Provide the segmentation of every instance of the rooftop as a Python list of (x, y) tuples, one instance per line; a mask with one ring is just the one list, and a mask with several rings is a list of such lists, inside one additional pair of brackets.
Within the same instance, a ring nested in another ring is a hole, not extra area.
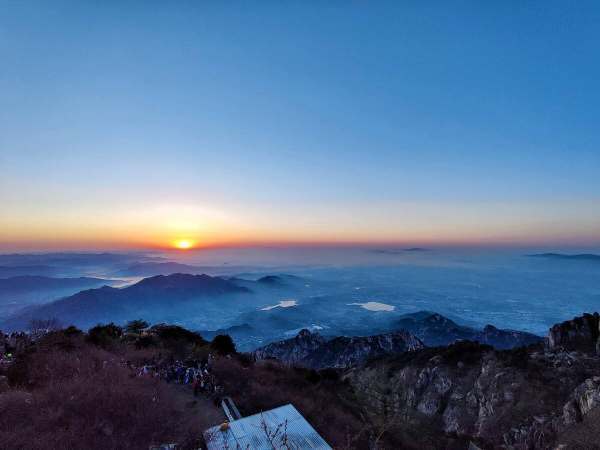
[(227, 427), (219, 426), (212, 427), (205, 431), (204, 435), (208, 450), (233, 449), (270, 450), (277, 448), (312, 449), (331, 450), (331, 448), (325, 441), (303, 417), (291, 403), (271, 410), (229, 422)]

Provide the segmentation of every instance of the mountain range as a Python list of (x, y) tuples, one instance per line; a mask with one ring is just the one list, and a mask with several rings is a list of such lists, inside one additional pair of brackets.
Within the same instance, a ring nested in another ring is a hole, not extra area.
[(573, 254), (551, 253), (543, 253), (539, 254), (534, 254), (528, 255), (529, 257), (550, 259), (561, 260), (588, 261), (600, 262), (600, 255), (592, 254)]
[[(315, 369), (348, 367), (384, 355), (394, 355), (423, 348), (427, 346), (434, 347), (448, 345), (462, 341), (474, 341), (492, 346), (500, 350), (542, 343), (543, 338), (529, 333), (511, 330), (500, 330), (489, 324), (481, 330), (459, 325), (440, 314), (423, 311), (406, 315), (395, 323), (397, 327), (394, 331), (380, 335), (351, 337), (341, 336), (330, 338), (306, 329), (300, 331), (295, 337), (268, 344), (257, 349), (252, 354), (255, 359), (276, 359), (287, 365), (296, 365)], [(256, 330), (246, 325), (230, 330), (233, 336), (247, 333), (256, 335)], [(221, 330), (224, 334), (229, 330)]]
[[(151, 321), (157, 317), (164, 321), (175, 316), (179, 318), (199, 313), (208, 316), (207, 312), (216, 309), (228, 309), (224, 306), (233, 299), (251, 293), (247, 287), (238, 286), (230, 281), (222, 278), (204, 275), (174, 274), (169, 276), (160, 275), (144, 279), (133, 285), (120, 289), (107, 286), (82, 291), (74, 295), (37, 307), (32, 307), (0, 323), (0, 329), (9, 330), (25, 329), (31, 320), (57, 318), (62, 323), (87, 328), (98, 323), (119, 322), (140, 318)], [(215, 300), (216, 304), (210, 300)]]
[[(362, 367), (348, 373), (346, 380), (352, 386), (355, 397), (372, 418), (385, 421), (390, 428), (395, 422), (426, 446), (427, 439), (436, 436), (447, 443), (437, 444), (436, 448), (448, 448), (452, 437), (467, 437), (471, 442), (471, 448), (543, 449), (556, 448), (597, 448), (598, 428), (594, 422), (600, 407), (600, 316), (596, 312), (553, 326), (549, 331), (546, 341), (524, 347), (500, 351), (489, 346), (469, 341), (462, 341), (446, 346), (421, 349), (372, 360)], [(579, 440), (572, 432), (575, 425), (593, 437)]]
[[(439, 314), (428, 311), (422, 311), (401, 315), (379, 331), (380, 335), (387, 335), (395, 333), (401, 330), (408, 331), (427, 346), (449, 345), (457, 341), (466, 340), (476, 341), (493, 346), (498, 349), (507, 349), (541, 342), (543, 338), (534, 334), (521, 331), (500, 329), (488, 324), (481, 329), (460, 325), (450, 319)], [(307, 323), (306, 319), (302, 320), (303, 310), (297, 307), (292, 308), (279, 308), (267, 311), (260, 311), (243, 315), (244, 318), (253, 320), (233, 326), (213, 331), (199, 331), (203, 336), (210, 338), (217, 334), (230, 334), (240, 346), (241, 349), (248, 350), (258, 347), (265, 347), (261, 342), (278, 342), (285, 343), (294, 339), (282, 340), (276, 338), (282, 334), (290, 334), (290, 330), (294, 330), (301, 321)], [(359, 335), (367, 335), (354, 328), (338, 331), (316, 326), (306, 327), (306, 331), (318, 331), (322, 339), (331, 339), (340, 335), (348, 336)]]
[(400, 255), (407, 252), (417, 253), (418, 252), (427, 252), (428, 250), (427, 248), (415, 247), (409, 247), (411, 248), (395, 249), (375, 249), (371, 250), (372, 253), (388, 255)]
[(76, 288), (83, 288), (98, 285), (106, 284), (113, 281), (99, 278), (89, 277), (65, 278), (59, 278), (40, 276), (32, 276), (18, 276), (2, 279), (0, 279), (0, 298), (5, 296), (16, 295), (49, 289)]
[(74, 294), (83, 289), (96, 288), (108, 284), (113, 284), (118, 280), (107, 280), (99, 278), (86, 277), (68, 278), (60, 278), (26, 275), (28, 276), (18, 276), (2, 279), (0, 277), (0, 318), (13, 314), (22, 309), (28, 306), (51, 301), (61, 297)]
[(314, 369), (333, 368), (345, 368), (363, 363), (369, 359), (386, 355), (397, 354), (424, 348), (423, 344), (418, 338), (403, 330), (393, 333), (373, 336), (359, 337), (349, 337), (341, 336), (329, 340), (317, 333), (304, 329), (294, 338), (270, 344), (255, 350), (252, 354), (256, 360), (269, 359), (276, 359), (287, 365), (295, 365)]
[(415, 313), (407, 314), (393, 322), (393, 329), (404, 329), (415, 335), (427, 345), (432, 346), (448, 345), (456, 341), (465, 340), (476, 341), (484, 344), (488, 344), (498, 349), (505, 349), (533, 344), (542, 341), (541, 337), (533, 334), (521, 331), (499, 329), (489, 324), (482, 329), (477, 329), (459, 324), (439, 314), (427, 311), (423, 311)]
[(194, 274), (198, 274), (203, 273), (203, 268), (201, 267), (173, 262), (137, 262), (115, 272), (115, 276), (137, 276), (146, 277), (160, 275), (168, 275), (177, 273)]
[(59, 275), (61, 271), (57, 268), (52, 266), (37, 264), (39, 265), (20, 265), (0, 266), (0, 278), (5, 278), (23, 276), (52, 276)]
[(154, 261), (159, 261), (164, 258), (145, 255), (140, 253), (111, 253), (105, 252), (99, 253), (56, 252), (52, 253), (24, 253), (0, 254), (0, 265), (7, 266), (41, 265), (75, 267), (86, 266), (99, 266), (111, 264), (124, 263), (135, 260)]
[(151, 256), (140, 253), (93, 253), (57, 252), (56, 253), (0, 254), (0, 278), (31, 275), (55, 277), (78, 277), (90, 274), (103, 277), (119, 268), (137, 261), (142, 263), (163, 261), (162, 257)]
[[(408, 332), (367, 337), (327, 339), (319, 334), (303, 330), (295, 338), (267, 345), (251, 353), (256, 360), (276, 359), (287, 365), (318, 369), (335, 368), (351, 388), (351, 396), (344, 399), (365, 413), (370, 419), (395, 432), (387, 435), (400, 447), (409, 440), (416, 448), (505, 448), (509, 449), (594, 448), (600, 433), (597, 426), (600, 407), (600, 316), (594, 312), (551, 326), (545, 340), (539, 338), (525, 346), (516, 345), (511, 349), (499, 350), (480, 342), (460, 340), (450, 344), (427, 347), (416, 337)], [(451, 321), (439, 315), (422, 312), (411, 319), (421, 324), (415, 329), (439, 340), (434, 333), (455, 328)], [(506, 346), (509, 333), (499, 341)], [(428, 329), (427, 324), (444, 324)], [(447, 337), (456, 337), (458, 333), (452, 332)]]

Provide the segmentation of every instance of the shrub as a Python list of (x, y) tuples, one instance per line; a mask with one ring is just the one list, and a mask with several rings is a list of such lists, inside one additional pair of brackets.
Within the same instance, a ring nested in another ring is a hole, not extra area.
[(216, 352), (221, 355), (226, 355), (235, 354), (236, 350), (235, 345), (232, 339), (229, 335), (218, 335), (214, 337), (211, 343), (211, 348)]
[(64, 335), (67, 336), (71, 337), (74, 336), (79, 336), (83, 334), (83, 332), (75, 326), (72, 325), (63, 330)]
[(206, 344), (206, 342), (199, 334), (176, 325), (170, 325), (160, 324), (152, 327), (151, 331), (157, 335), (162, 340), (167, 341), (171, 340), (180, 341), (184, 341), (191, 344)]
[(149, 335), (144, 335), (146, 336), (141, 336), (135, 340), (135, 345), (137, 349), (146, 348), (147, 348), (158, 345), (157, 344), (156, 340), (153, 336)]
[(190, 356), (193, 350), (208, 344), (199, 334), (188, 330), (180, 326), (160, 324), (153, 326), (150, 330), (150, 334), (155, 336), (165, 350), (171, 353), (174, 358), (183, 359)]
[[(25, 352), (18, 355), (18, 361), (10, 369), (24, 382), (0, 395), (0, 449), (35, 449), (114, 448), (145, 449), (154, 444), (177, 442), (182, 449), (200, 447), (201, 431), (220, 421), (219, 409), (205, 405), (202, 410), (189, 405), (190, 394), (152, 377), (135, 377), (133, 371), (123, 364), (121, 355), (89, 343), (81, 337), (72, 339), (74, 348), (68, 352), (55, 344), (60, 339), (65, 340), (64, 334), (57, 332), (36, 343)], [(114, 336), (115, 329), (111, 327), (96, 331), (95, 337)]]
[(359, 415), (359, 409), (356, 404), (350, 404), (344, 399), (351, 396), (347, 384), (328, 380), (316, 373), (320, 381), (315, 382), (308, 380), (314, 377), (314, 372), (306, 369), (289, 368), (273, 361), (255, 363), (245, 368), (237, 358), (220, 358), (213, 364), (213, 372), (226, 392), (231, 396), (243, 415), (250, 415), (289, 403), (293, 404), (308, 421), (324, 438), (333, 448), (348, 448), (348, 442), (354, 439), (351, 448), (368, 448), (367, 438), (359, 433), (365, 426)]
[(128, 322), (125, 327), (126, 332), (136, 334), (140, 334), (144, 329), (148, 328), (149, 324), (145, 321), (141, 319), (137, 319)]
[(92, 328), (88, 332), (88, 340), (95, 345), (99, 346), (103, 348), (109, 348), (115, 345), (118, 340), (122, 336), (123, 332), (122, 328), (112, 323), (105, 325), (100, 324)]
[(42, 336), (48, 332), (55, 331), (61, 328), (59, 320), (55, 318), (51, 318), (49, 319), (34, 319), (30, 321), (29, 326), (29, 330), (31, 335), (37, 338)]

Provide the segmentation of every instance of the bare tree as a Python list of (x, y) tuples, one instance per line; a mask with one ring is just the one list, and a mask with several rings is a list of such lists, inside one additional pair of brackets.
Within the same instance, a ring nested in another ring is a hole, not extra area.
[(61, 329), (60, 321), (56, 318), (50, 318), (48, 319), (32, 319), (29, 324), (29, 330), (30, 334), (33, 339), (37, 339), (41, 337), (50, 332), (55, 331)]
[(361, 430), (355, 437), (357, 439), (365, 431), (369, 434), (369, 448), (372, 450), (377, 450), (381, 448), (384, 443), (384, 437), (390, 432), (406, 423), (408, 419), (406, 412), (403, 412), (401, 408), (396, 408), (390, 394), (390, 389), (388, 383), (376, 382), (370, 383), (370, 390), (372, 397), (380, 399), (380, 403), (377, 408), (365, 417), (363, 415), (363, 422), (366, 423), (366, 430)]
[(298, 448), (295, 444), (288, 439), (287, 426), (287, 419), (273, 428), (269, 426), (263, 415), (261, 413), (261, 428), (267, 438), (268, 441), (273, 450), (297, 450)]

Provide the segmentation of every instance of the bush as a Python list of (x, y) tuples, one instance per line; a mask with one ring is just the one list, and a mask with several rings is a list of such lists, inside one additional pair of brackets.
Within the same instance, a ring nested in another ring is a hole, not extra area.
[(135, 340), (135, 347), (138, 349), (147, 348), (152, 347), (157, 345), (157, 343), (154, 337), (149, 335), (145, 335), (147, 336), (141, 336)]
[[(153, 444), (177, 442), (182, 449), (200, 447), (201, 431), (219, 422), (221, 415), (217, 409), (205, 404), (202, 409), (190, 405), (190, 394), (153, 377), (138, 377), (124, 362), (119, 347), (119, 355), (91, 343), (91, 339), (80, 337), (68, 338), (60, 331), (43, 338), (18, 355), (17, 360), (11, 367), (11, 381), (19, 380), (19, 385), (0, 395), (0, 449), (40, 449), (111, 448), (146, 449)], [(113, 340), (119, 331), (112, 326), (99, 326), (95, 331), (93, 340), (109, 338)], [(60, 342), (72, 342), (72, 349), (66, 352)], [(134, 352), (130, 349), (130, 354), (137, 353), (146, 357), (146, 351)]]
[(63, 334), (66, 336), (70, 337), (75, 336), (80, 336), (84, 333), (81, 330), (76, 327), (72, 325), (63, 330)]
[(162, 324), (160, 325), (156, 325), (151, 328), (151, 332), (157, 335), (162, 341), (184, 341), (191, 344), (204, 345), (208, 343), (199, 334), (176, 325), (166, 325)]
[(188, 440), (191, 435), (193, 417), (183, 417), (163, 383), (150, 379), (131, 378), (129, 370), (112, 363), (103, 366), (97, 355), (81, 355), (76, 376), (72, 370), (76, 366), (64, 367), (66, 361), (59, 359), (55, 353), (51, 358), (53, 362), (50, 369), (45, 372), (54, 382), (29, 393), (16, 391), (0, 396), (0, 447), (16, 449), (59, 448), (129, 448), (147, 449), (149, 444)]
[(145, 321), (141, 319), (136, 319), (138, 320), (133, 320), (127, 323), (125, 327), (126, 332), (134, 334), (140, 334), (144, 329), (148, 328), (149, 324)]
[(330, 368), (326, 368), (319, 371), (319, 374), (323, 380), (326, 380), (335, 382), (340, 381), (340, 371), (335, 369)]
[(189, 356), (196, 348), (208, 345), (208, 343), (197, 333), (188, 330), (180, 326), (160, 324), (153, 326), (150, 330), (150, 334), (155, 336), (165, 349), (171, 353), (176, 359), (183, 359)]
[[(213, 364), (213, 372), (227, 394), (231, 396), (243, 415), (249, 415), (268, 410), (291, 402), (325, 440), (335, 448), (349, 448), (348, 442), (354, 438), (351, 448), (368, 448), (367, 436), (360, 435), (360, 430), (364, 428), (364, 423), (358, 415), (359, 409), (356, 404), (350, 404), (344, 399), (351, 396), (347, 384), (329, 380), (318, 373), (306, 369), (288, 368), (274, 361), (258, 362), (246, 367), (236, 358), (220, 358)], [(321, 381), (314, 382), (317, 378)]]
[(118, 326), (111, 322), (110, 324), (106, 325), (102, 325), (100, 324), (92, 328), (88, 332), (88, 341), (95, 345), (99, 346), (103, 348), (110, 348), (114, 346), (123, 334), (122, 328)]
[(313, 384), (315, 384), (321, 381), (321, 377), (319, 373), (315, 370), (309, 370), (306, 374), (305, 376), (306, 380)]
[(220, 355), (226, 355), (235, 354), (236, 350), (235, 345), (232, 339), (229, 335), (218, 335), (214, 337), (211, 343), (211, 349), (218, 353)]
[(37, 338), (42, 336), (48, 332), (55, 331), (61, 328), (59, 320), (55, 318), (51, 318), (49, 319), (34, 319), (30, 321), (29, 326), (29, 330), (31, 335)]

